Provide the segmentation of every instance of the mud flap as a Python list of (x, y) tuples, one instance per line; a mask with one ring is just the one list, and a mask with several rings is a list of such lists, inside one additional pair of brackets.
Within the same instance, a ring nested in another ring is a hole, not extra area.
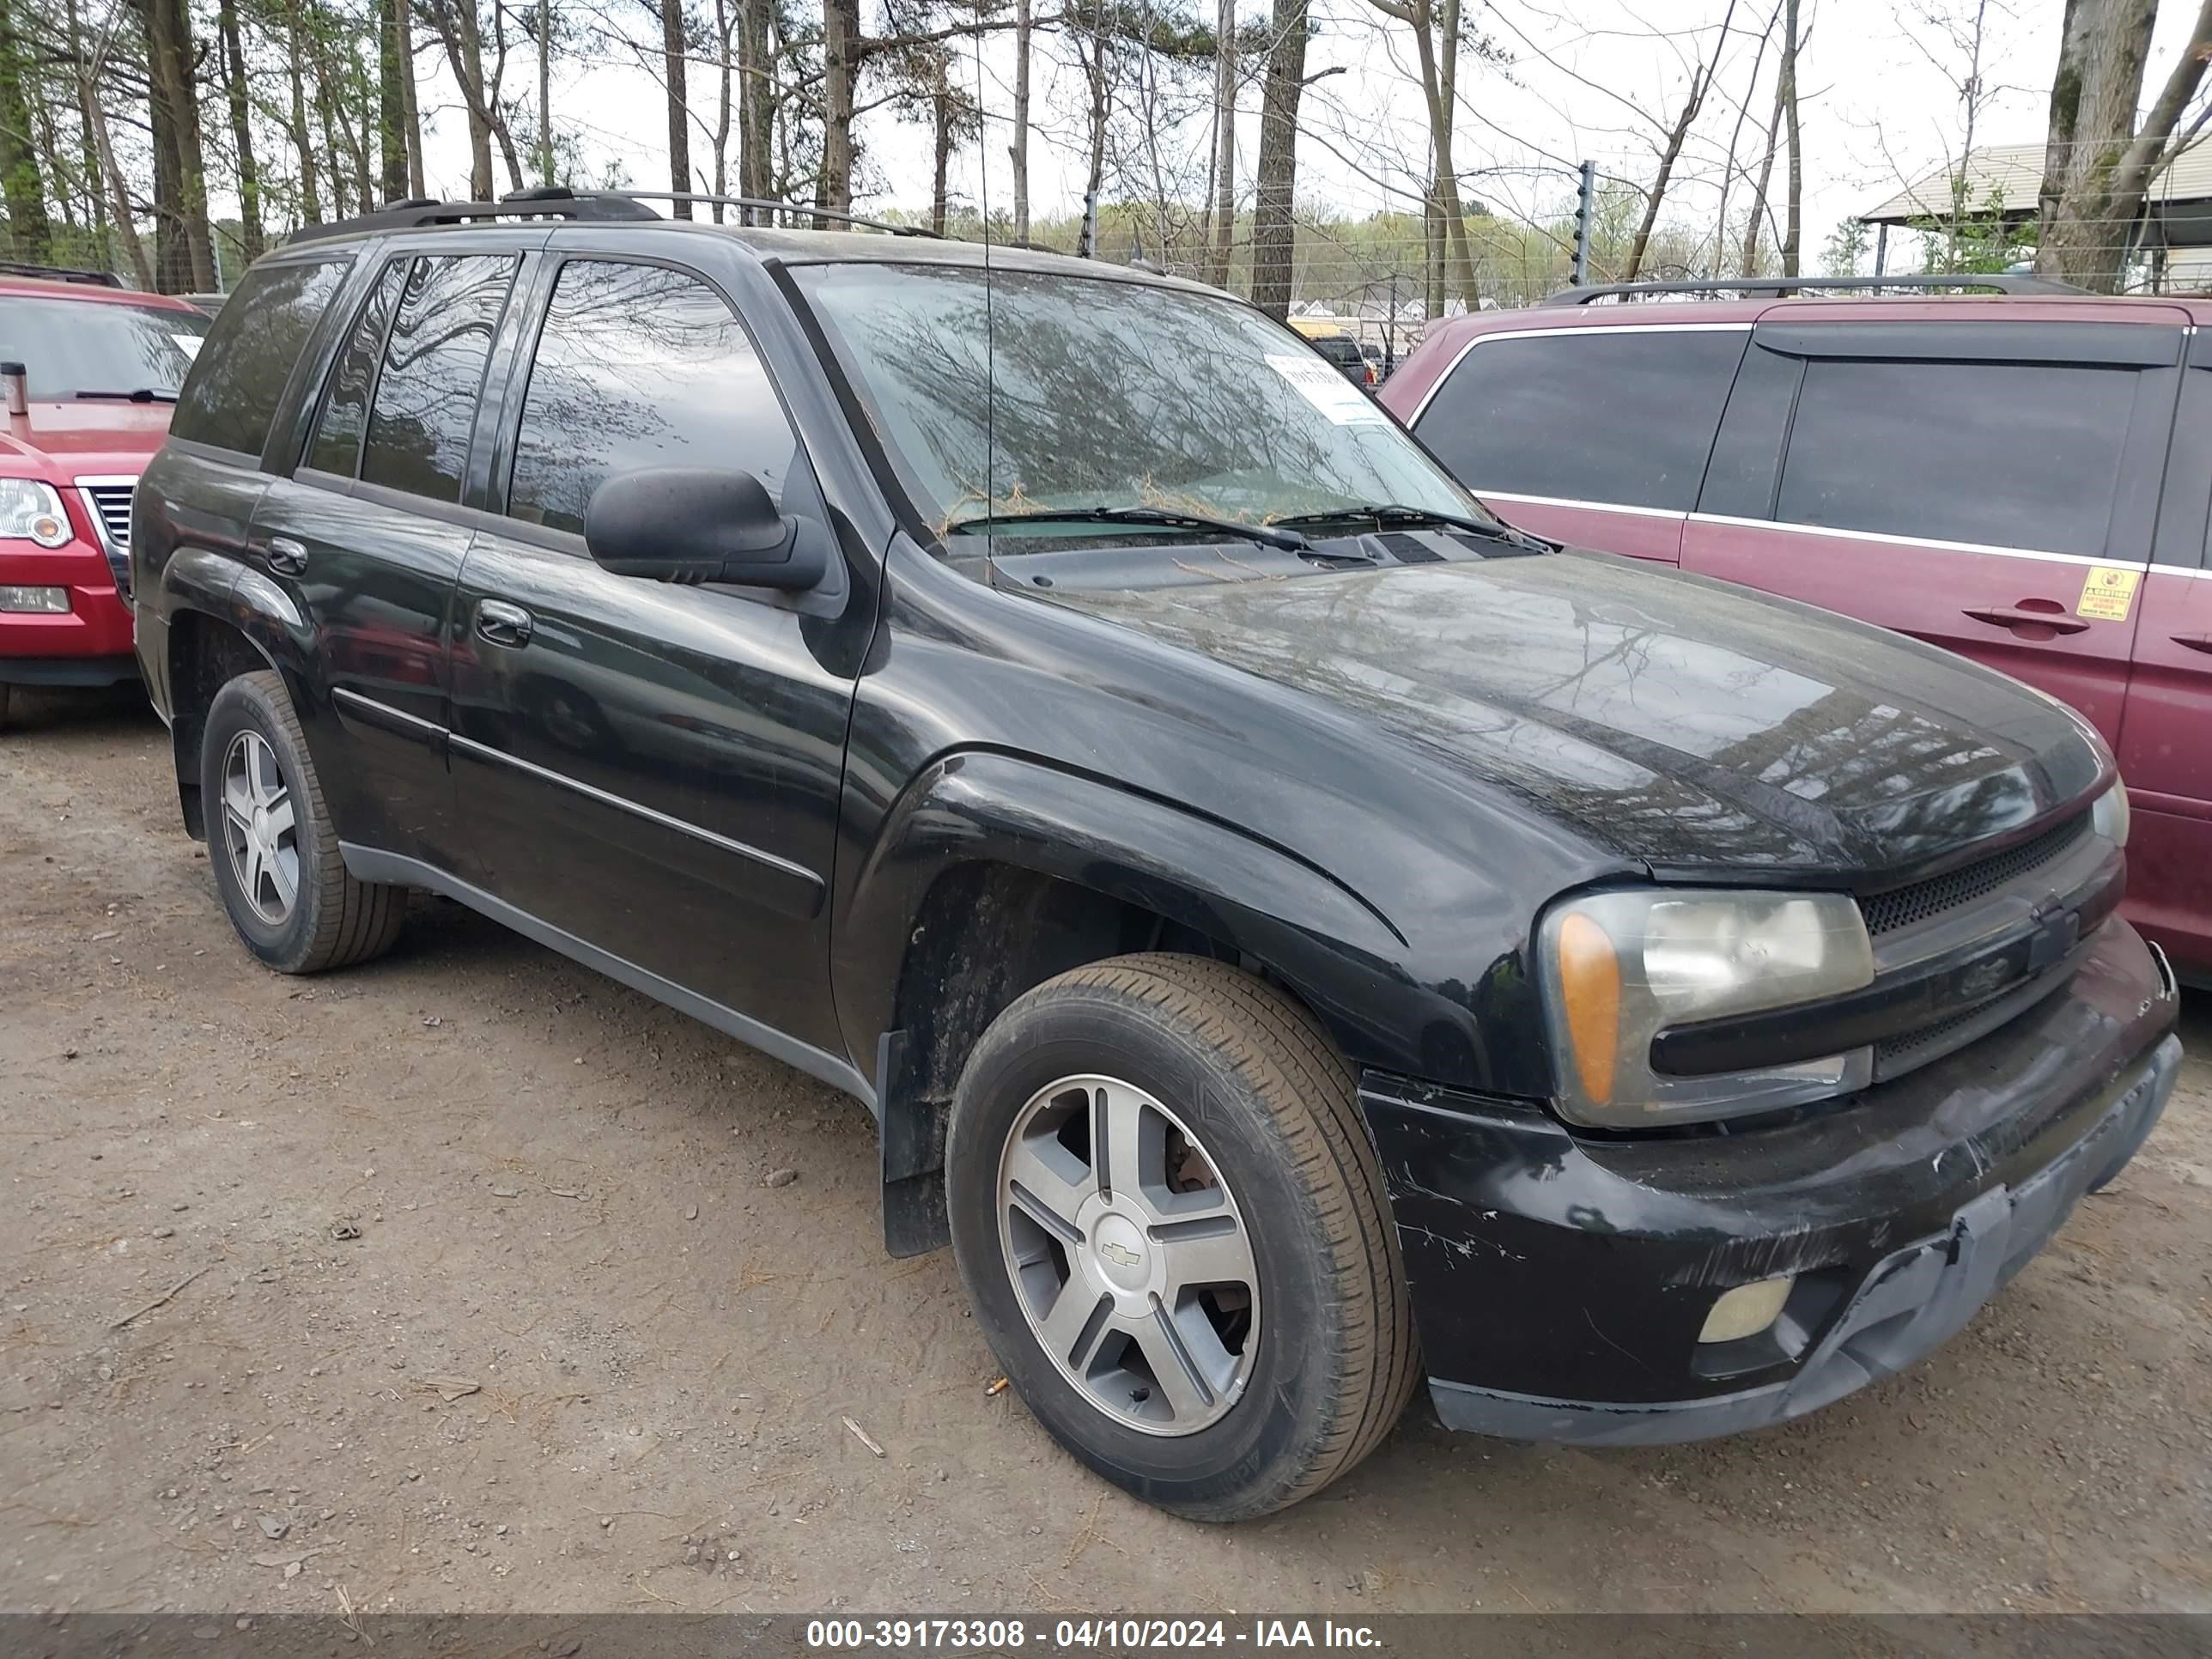
[(886, 1251), (896, 1259), (921, 1255), (950, 1244), (943, 1176), (945, 1114), (917, 1097), (909, 1069), (909, 1045), (904, 1030), (885, 1032), (879, 1041), (877, 1073), (884, 1230)]

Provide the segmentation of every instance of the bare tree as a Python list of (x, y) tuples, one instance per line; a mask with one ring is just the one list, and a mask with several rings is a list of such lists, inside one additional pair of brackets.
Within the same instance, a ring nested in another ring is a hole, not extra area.
[(1800, 10), (1801, 0), (1785, 0), (1784, 46), (1780, 76), (1790, 159), (1787, 177), (1786, 228), (1781, 246), (1782, 273), (1788, 276), (1799, 276), (1802, 245), (1802, 150), (1798, 74), (1802, 43)]
[(1689, 91), (1681, 111), (1662, 149), (1654, 180), (1646, 195), (1644, 213), (1638, 228), (1620, 281), (1633, 281), (1642, 267), (1672, 174), (1725, 52), (1737, 0), (1731, 0), (1723, 19), (1711, 66), (1693, 67)]
[(1211, 216), (1201, 279), (1217, 287), (1226, 287), (1233, 240), (1237, 195), (1235, 177), (1237, 97), (1239, 82), (1237, 0), (1218, 0), (1217, 20), (1217, 55), (1213, 105), (1215, 130), (1212, 162)]
[(2051, 99), (2045, 164), (2040, 193), (2037, 270), (2107, 293), (2121, 287), (2131, 236), (2153, 182), (2203, 129), (2212, 109), (2201, 110), (2185, 131), (2176, 131), (2200, 88), (2212, 50), (2212, 0), (2203, 0), (2183, 51), (2139, 129), (2136, 120), (2158, 0), (2066, 0), (2060, 52)]
[(1254, 305), (1279, 319), (1286, 318), (1291, 296), (1295, 243), (1296, 149), (1299, 103), (1306, 84), (1305, 63), (1310, 23), (1307, 0), (1273, 0), (1271, 19), (1272, 37), (1262, 85), (1262, 106), (1255, 177), (1251, 296)]
[(259, 173), (253, 146), (246, 68), (235, 0), (220, 0), (217, 14), (224, 86), (232, 132), (240, 212), (240, 252), (247, 264), (258, 258), (264, 249), (260, 204)]
[[(671, 190), (681, 195), (693, 190), (690, 151), (690, 120), (686, 81), (687, 39), (682, 0), (659, 0), (658, 8), (662, 31), (665, 86), (666, 95)], [(687, 219), (693, 217), (690, 201), (679, 199), (672, 205), (674, 216)]]
[(1012, 185), (1012, 233), (1014, 242), (1025, 244), (1030, 239), (1030, 218), (1029, 156), (1030, 127), (1032, 40), (1035, 24), (1032, 0), (1017, 0), (1014, 46), (1015, 51), (1012, 131), (1009, 149)]

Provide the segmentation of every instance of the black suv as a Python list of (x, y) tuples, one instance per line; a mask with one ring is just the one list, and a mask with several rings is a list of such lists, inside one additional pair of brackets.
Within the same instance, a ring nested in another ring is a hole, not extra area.
[(184, 815), (246, 945), (282, 972), (357, 963), (392, 944), (410, 888), (453, 897), (854, 1095), (878, 1122), (887, 1243), (897, 1254), (953, 1244), (982, 1330), (1024, 1401), (1078, 1457), (1152, 1502), (1209, 1520), (1256, 1516), (1314, 1492), (1377, 1444), (1420, 1381), (1454, 1427), (1583, 1442), (1681, 1439), (1791, 1418), (1908, 1362), (1957, 1329), (2149, 1133), (2179, 1063), (2172, 979), (2114, 910), (2123, 890), (2125, 799), (2095, 732), (2041, 694), (1915, 642), (1745, 590), (1532, 541), (1492, 520), (1391, 418), (1287, 330), (1217, 291), (1086, 262), (909, 237), (675, 223), (621, 196), (403, 208), (295, 242), (254, 266), (202, 349), (133, 518), (138, 652), (173, 739)]

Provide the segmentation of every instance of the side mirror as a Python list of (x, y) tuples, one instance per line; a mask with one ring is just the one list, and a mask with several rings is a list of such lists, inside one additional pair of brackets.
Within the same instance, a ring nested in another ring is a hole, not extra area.
[(811, 589), (826, 573), (826, 552), (821, 538), (799, 535), (797, 521), (781, 514), (761, 482), (750, 472), (725, 469), (667, 467), (637, 470), (605, 479), (592, 494), (585, 513), (584, 532), (589, 554), (599, 566), (615, 574), (685, 584), (714, 581), (793, 591)]

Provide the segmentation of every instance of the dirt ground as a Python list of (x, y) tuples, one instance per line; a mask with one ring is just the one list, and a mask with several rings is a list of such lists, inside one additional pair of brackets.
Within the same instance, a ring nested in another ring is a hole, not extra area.
[(994, 1376), (947, 1253), (895, 1263), (880, 1251), (872, 1128), (858, 1104), (453, 906), (424, 908), (390, 959), (313, 981), (271, 975), (239, 948), (213, 897), (204, 853), (180, 832), (162, 729), (137, 698), (19, 696), (0, 757), (0, 1607), (52, 1609), (493, 1610), (1228, 1611), (2212, 1609), (2212, 997), (2185, 1010), (2191, 1059), (2166, 1121), (2136, 1161), (1965, 1334), (1917, 1369), (1800, 1424), (1719, 1443), (1605, 1453), (1522, 1447), (1445, 1434), (1420, 1402), (1382, 1451), (1315, 1502), (1236, 1530), (1183, 1524), (1104, 1488), (1054, 1448)]

